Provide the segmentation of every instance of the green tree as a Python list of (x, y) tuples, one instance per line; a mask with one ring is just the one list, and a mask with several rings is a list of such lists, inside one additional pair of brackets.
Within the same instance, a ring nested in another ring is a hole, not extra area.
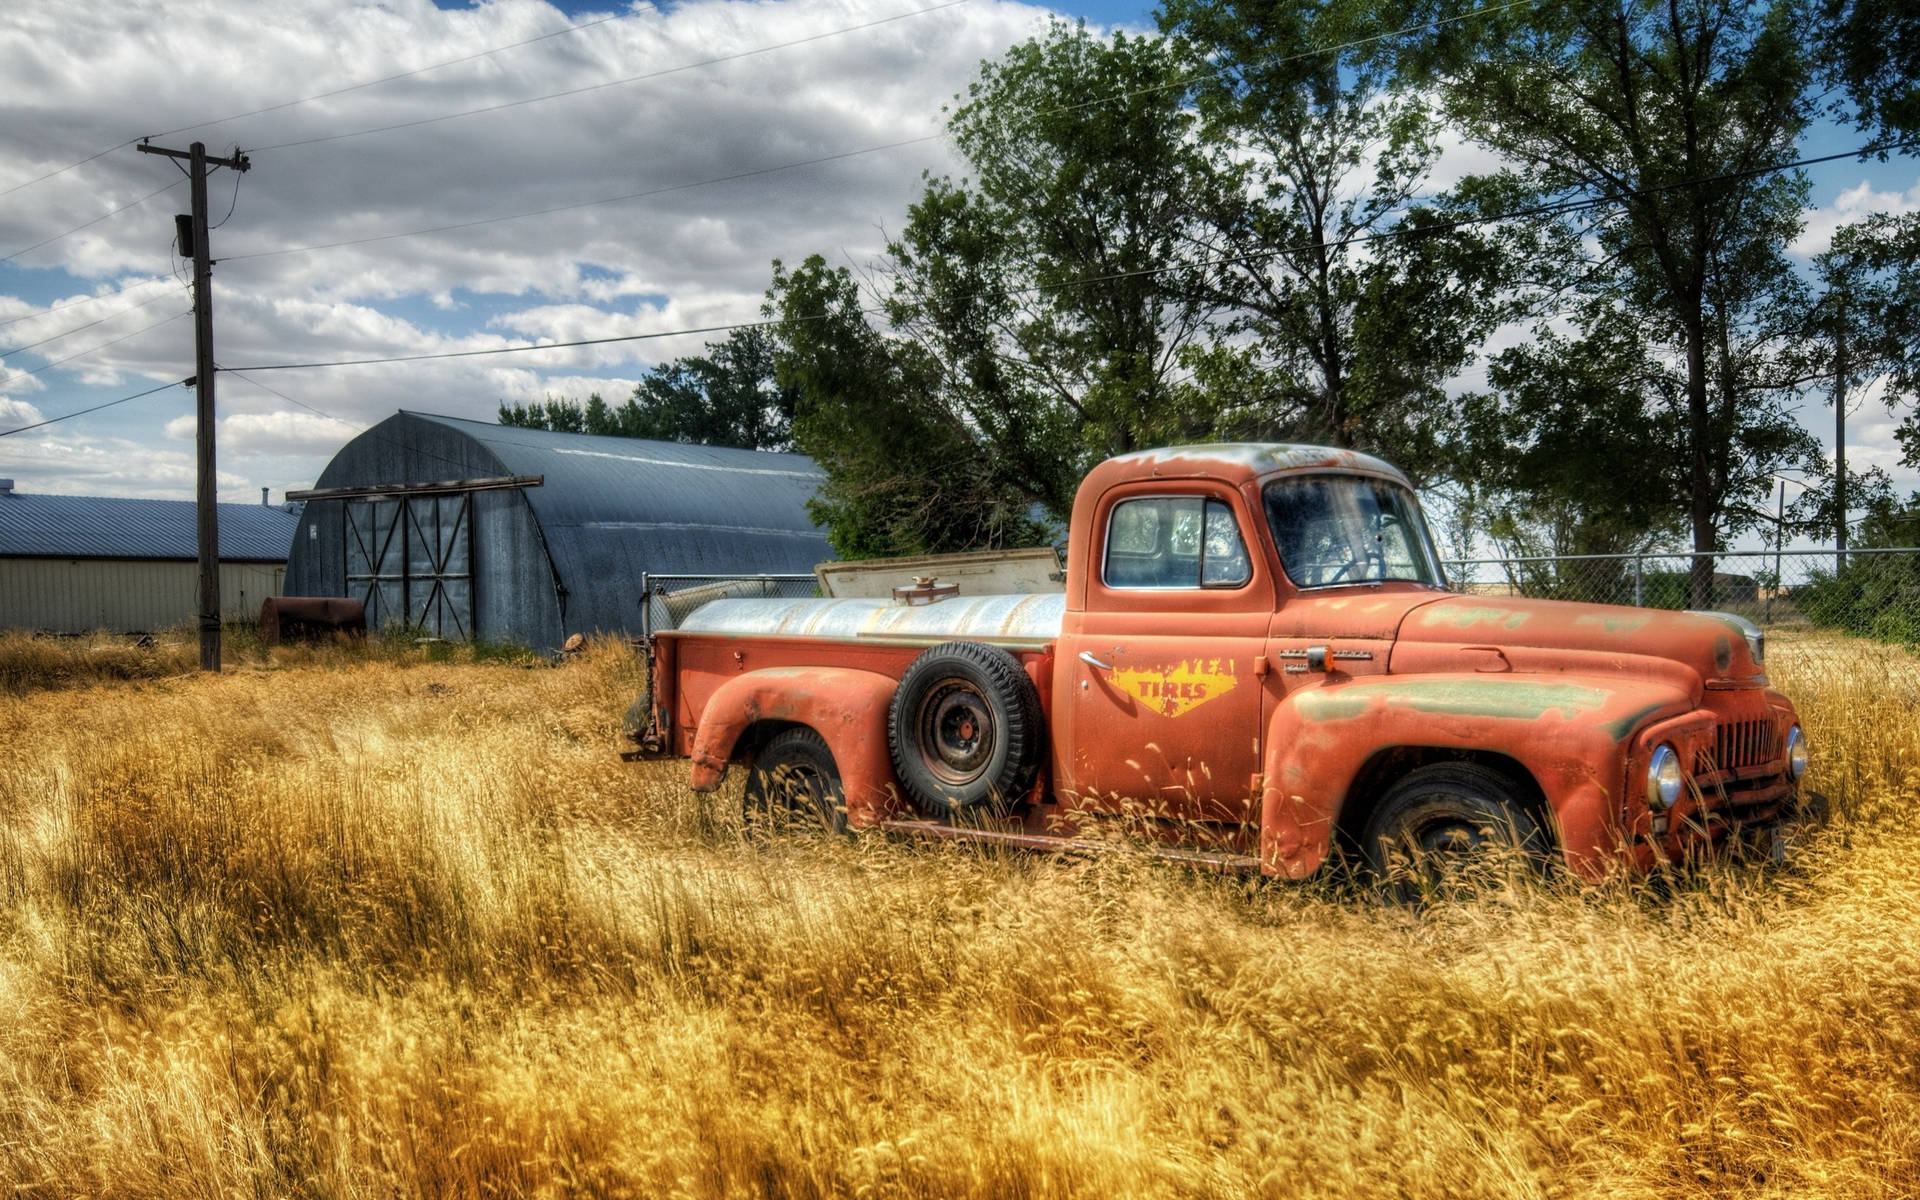
[[(587, 432), (587, 407), (576, 401), (549, 396), (544, 401), (523, 405), (517, 403), (511, 406), (501, 402), (499, 407), (498, 423), (502, 425), (562, 432)], [(604, 402), (594, 393), (587, 404), (599, 404), (604, 411)]]
[(795, 394), (794, 441), (827, 473), (827, 481), (809, 507), (837, 553), (848, 559), (1042, 544), (1045, 532), (1029, 518), (1030, 490), (1010, 476), (1010, 466), (947, 401), (942, 366), (917, 342), (886, 336), (869, 323), (852, 273), (815, 255), (790, 272), (776, 261), (766, 309), (779, 340), (774, 364), (780, 384)]
[(1490, 533), (1507, 553), (1524, 556), (1613, 555), (1640, 552), (1678, 529), (1687, 476), (1671, 452), (1682, 421), (1684, 382), (1670, 365), (1651, 354), (1631, 322), (1620, 322), (1613, 308), (1598, 305), (1585, 313), (1574, 335), (1543, 327), (1531, 341), (1500, 353), (1488, 366), (1489, 391), (1469, 395), (1453, 449), (1460, 461), (1478, 464), (1476, 480), (1487, 503)]
[(890, 250), (889, 322), (931, 360), (930, 399), (997, 457), (1026, 493), (1061, 517), (1070, 509), (1073, 485), (1092, 461), (1145, 446), (1214, 437), (1217, 427), (1204, 393), (1185, 381), (1178, 355), (1205, 330), (1207, 308), (1179, 278), (1190, 265), (1195, 183), (1202, 169), (1172, 55), (1162, 39), (1116, 34), (1108, 41), (1060, 24), (984, 66), (950, 116), (949, 129), (971, 172), (966, 179), (931, 179)]
[[(1774, 358), (1750, 351), (1774, 348), (1792, 298), (1782, 250), (1806, 203), (1802, 182), (1752, 172), (1791, 160), (1812, 112), (1812, 36), (1807, 8), (1796, 0), (1752, 3), (1747, 0), (1565, 0), (1449, 24), (1419, 44), (1405, 60), (1438, 88), (1445, 113), (1473, 137), (1514, 164), (1503, 184), (1528, 195), (1568, 203), (1580, 253), (1554, 265), (1560, 287), (1605, 288), (1622, 317), (1636, 322), (1647, 344), (1669, 352), (1685, 388), (1673, 453), (1686, 474), (1686, 522), (1695, 551), (1710, 552), (1752, 518), (1771, 467), (1798, 454)], [(1711, 593), (1712, 560), (1704, 553), (1694, 561), (1692, 594), (1703, 607)]]
[(618, 409), (593, 392), (585, 403), (550, 397), (544, 403), (500, 405), (498, 421), (501, 425), (783, 452), (791, 447), (794, 392), (776, 382), (774, 361), (775, 339), (766, 327), (748, 326), (733, 331), (724, 341), (706, 344), (707, 353), (674, 360), (652, 368)]
[(795, 394), (776, 381), (774, 336), (766, 327), (748, 326), (733, 330), (725, 340), (706, 344), (706, 354), (684, 357), (655, 367), (636, 385), (631, 399), (616, 414), (619, 432), (625, 436), (783, 452), (791, 447)]
[(1444, 389), (1502, 315), (1495, 291), (1501, 259), (1489, 241), (1421, 199), (1437, 150), (1433, 114), (1420, 93), (1398, 86), (1391, 63), (1365, 40), (1378, 32), (1377, 7), (1337, 0), (1167, 0), (1159, 19), (1191, 84), (1206, 161), (1196, 248), (1209, 267), (1183, 275), (1229, 335), (1189, 359), (1205, 386), (1232, 399), (1240, 434), (1282, 436), (1371, 450), (1423, 475), (1433, 469), (1438, 436), (1455, 408)]
[(1858, 129), (1877, 131), (1885, 143), (1894, 143), (1920, 132), (1920, 9), (1908, 0), (1824, 0), (1820, 7), (1821, 46), (1828, 77), (1844, 89), (1854, 104), (1853, 118)]

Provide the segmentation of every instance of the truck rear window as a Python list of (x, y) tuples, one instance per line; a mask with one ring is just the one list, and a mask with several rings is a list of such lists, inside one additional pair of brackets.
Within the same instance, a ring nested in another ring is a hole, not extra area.
[(1127, 498), (1114, 506), (1109, 521), (1102, 581), (1110, 588), (1142, 589), (1240, 587), (1252, 577), (1246, 545), (1228, 504), (1194, 495)]
[(1423, 521), (1409, 491), (1385, 481), (1355, 476), (1324, 475), (1283, 478), (1269, 483), (1263, 491), (1267, 516), (1284, 570), (1295, 585), (1302, 588), (1396, 581), (1445, 586)]

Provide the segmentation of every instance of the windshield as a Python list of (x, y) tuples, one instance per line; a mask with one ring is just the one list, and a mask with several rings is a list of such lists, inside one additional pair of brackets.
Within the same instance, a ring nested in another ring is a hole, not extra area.
[(1303, 588), (1392, 581), (1414, 582), (1443, 588), (1444, 580), (1413, 497), (1406, 489), (1381, 480), (1341, 475), (1283, 477), (1266, 485), (1264, 492), (1266, 512), (1283, 567), (1295, 585)]

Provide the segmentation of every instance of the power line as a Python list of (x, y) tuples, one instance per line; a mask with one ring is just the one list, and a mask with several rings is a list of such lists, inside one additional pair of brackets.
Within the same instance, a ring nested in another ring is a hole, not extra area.
[(511, 346), (485, 349), (332, 361), (250, 365), (243, 368), (221, 368), (230, 371), (271, 371), (386, 364), (491, 356), (545, 350), (575, 348), (723, 332), (775, 325), (777, 320), (767, 319), (762, 321), (728, 324), (696, 328), (560, 342)]
[(354, 430), (357, 437), (371, 437), (383, 443), (404, 449), (410, 453), (434, 459), (465, 470), (469, 463), (427, 450), (422, 447), (374, 434), (370, 429), (318, 408), (236, 370), (216, 364), (217, 370), (233, 376), (252, 386), (317, 415)]
[[(629, 201), (783, 172), (939, 140), (942, 132), (914, 138), (694, 181), (575, 203), (381, 235), (225, 256), (228, 261), (269, 257), (354, 246), (447, 232)], [(937, 5), (802, 38), (603, 83), (527, 99), (363, 130), (275, 144), (259, 148), (256, 153), (435, 123), (457, 117), (485, 113), (673, 74), (817, 41), (953, 7), (970, 0), (947, 0)], [(1263, 60), (1278, 64), (1347, 50), (1413, 32), (1520, 7), (1532, 0), (1512, 0), (1506, 3), (1329, 46)], [(1208, 73), (1199, 73), (1169, 82), (1039, 111), (1034, 116), (1054, 115), (1194, 83)], [(180, 185), (176, 182), (106, 214), (0, 258), (5, 262), (76, 233)], [(434, 69), (430, 67), (256, 111), (269, 111)]]
[(36, 368), (19, 371), (5, 379), (0, 379), (0, 387), (7, 387), (22, 379), (37, 375), (58, 366), (92, 354), (189, 315), (183, 311), (121, 336), (60, 359), (49, 361)]
[(164, 283), (164, 279), (155, 278), (146, 280), (114, 292), (101, 295), (81, 297), (55, 304), (42, 310), (0, 320), (0, 327), (5, 327), (23, 321), (34, 319), (84, 304), (113, 299), (132, 294), (144, 288)]
[(183, 126), (149, 135), (148, 140), (165, 137), (278, 111), (319, 100), (326, 99), (400, 80), (566, 35), (619, 19), (622, 14), (616, 13), (530, 38), (372, 80), (357, 83), (197, 124)]
[(160, 294), (140, 303), (116, 310), (92, 321), (8, 350), (0, 351), (0, 360), (64, 338), (115, 318), (151, 305), (169, 297), (165, 294)]
[(1, 431), (0, 438), (40, 428), (96, 412), (148, 396), (169, 388), (179, 386), (186, 386), (186, 381), (172, 381), (141, 392), (87, 408), (66, 413), (31, 424)]
[[(1676, 190), (1757, 177), (1881, 151), (1903, 149), (1916, 143), (1871, 144), (1854, 150), (1772, 165), (1732, 171), (1599, 197), (1554, 201), (1496, 214), (1471, 216), (1417, 228), (1402, 226), (1326, 242), (1306, 242), (1244, 254), (1093, 276), (1055, 285), (1040, 285), (1012, 290), (1011, 295), (1040, 294), (1165, 273), (1172, 270), (1260, 261), (1312, 249), (1338, 249), (1407, 237), (1430, 236), (1475, 226), (1583, 211)], [(387, 364), (502, 355), (728, 332), (777, 324), (775, 319), (572, 341), (360, 359), (251, 365), (243, 369), (255, 371), (288, 370)], [(884, 308), (860, 309), (863, 315), (880, 315)]]
[[(145, 141), (282, 110), (318, 100), (326, 99), (452, 66), (582, 30), (618, 19), (622, 14), (616, 13), (545, 34), (422, 67), (206, 121), (149, 134)], [(144, 139), (134, 138), (116, 144), (62, 167), (0, 190), (0, 198), (77, 168)]]
[[(336, 241), (224, 256), (229, 262), (357, 246), (447, 232), (625, 202), (793, 170), (940, 140), (945, 132), (937, 133), (735, 173), (612, 196), (424, 228)], [(1534, 0), (1513, 0), (1499, 5), (1484, 6), (1456, 16), (1424, 22), (1338, 44), (1256, 60), (1274, 65), (1336, 53), (1429, 28), (1434, 28), (1531, 4)], [(1178, 87), (1185, 87), (1218, 72), (1218, 68), (1139, 89), (1116, 92), (1085, 101), (1039, 110), (1030, 115), (1036, 118), (1057, 115)], [(553, 95), (569, 95), (759, 53), (780, 47), (768, 47), (735, 55)], [(266, 150), (354, 136), (349, 133), (260, 148)], [(448, 119), (437, 117), (361, 132), (376, 132)], [(460, 116), (533, 102), (519, 101), (453, 115)], [(953, 0), (920, 13), (951, 7), (967, 0)], [(848, 31), (842, 30), (799, 41), (816, 40)], [(908, 13), (870, 24), (902, 19), (919, 13)]]
[(0, 198), (32, 185), (65, 173), (92, 162), (113, 152), (135, 143), (139, 139), (128, 139), (62, 167), (12, 186), (0, 192)]
[(157, 196), (180, 186), (187, 181), (183, 178), (169, 183), (97, 217), (16, 251), (0, 257), (0, 262), (10, 261), (97, 224), (132, 208), (136, 207)]
[(428, 125), (470, 116), (495, 112), (659, 78), (820, 41), (959, 6), (971, 0), (945, 0), (938, 4), (858, 24), (747, 50), (647, 72), (600, 83), (450, 113), (341, 133), (324, 135), (261, 146), (254, 152), (261, 153)]
[[(260, 147), (252, 152), (257, 153), (308, 145), (436, 123), (461, 117), (499, 111), (554, 99), (583, 94), (621, 85), (653, 79), (764, 54), (779, 50), (829, 39), (965, 4), (971, 0), (944, 0), (939, 4), (858, 24), (735, 53), (706, 59), (614, 80), (534, 97), (425, 118), (343, 133), (294, 140)], [(228, 258), (249, 258), (300, 252), (414, 236), (533, 216), (638, 198), (756, 176), (813, 164), (878, 152), (924, 141), (934, 140), (940, 135), (932, 135), (928, 137), (838, 154), (798, 163), (792, 163), (688, 184), (678, 185), (617, 197), (546, 209), (531, 213), (521, 213), (446, 226), (351, 241), (232, 256)], [(66, 230), (0, 258), (0, 262), (8, 261), (62, 239), (152, 198), (157, 194), (180, 185), (176, 182), (85, 223)], [(309, 101), (435, 69), (428, 67), (375, 81), (276, 105), (203, 124), (213, 125), (263, 112), (273, 111)], [(119, 144), (61, 170), (68, 170), (138, 141), (148, 141), (152, 138), (202, 126), (185, 126), (178, 129)], [(490, 51), (436, 65), (442, 66), (482, 56)], [(601, 22), (590, 22), (574, 28), (582, 28)], [(40, 178), (47, 178), (59, 171)]]
[(216, 370), (234, 376), (252, 386), (326, 419), (351, 428), (356, 428), (353, 423), (287, 394), (263, 382), (253, 379), (238, 369), (230, 368), (216, 363)]
[(233, 262), (362, 245), (453, 231), (617, 203), (746, 179), (888, 151), (940, 139), (945, 134), (937, 132), (889, 143), (693, 181), (591, 200), (419, 229), (338, 241), (222, 256), (222, 262)]

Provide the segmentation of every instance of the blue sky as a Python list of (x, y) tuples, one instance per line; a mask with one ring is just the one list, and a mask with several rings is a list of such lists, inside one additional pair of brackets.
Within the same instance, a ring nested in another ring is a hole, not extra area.
[[(189, 375), (193, 346), (182, 260), (172, 253), (173, 215), (188, 206), (177, 168), (123, 143), (146, 133), (171, 146), (202, 138), (214, 153), (245, 147), (254, 169), (213, 176), (217, 361), (241, 372), (220, 377), (221, 492), (237, 501), (308, 484), (347, 437), (402, 407), (489, 419), (498, 404), (597, 392), (618, 400), (653, 362), (700, 350), (705, 336), (667, 338), (589, 350), (323, 370), (250, 371), (247, 367), (424, 354), (705, 327), (755, 319), (772, 262), (817, 252), (857, 268), (873, 261), (929, 172), (956, 171), (939, 112), (984, 59), (1041, 30), (1053, 14), (1149, 28), (1151, 5), (1087, 3), (1056, 10), (999, 0), (701, 0), (653, 9), (499, 0), (480, 6), (346, 0), (131, 0), (85, 8), (63, 0), (17, 0), (0, 11), (0, 303), (0, 430), (74, 412)], [(183, 497), (192, 495), (192, 395), (175, 386), (146, 398), (0, 440), (0, 473), (28, 491)], [(1817, 249), (1836, 222), (1875, 209), (1920, 207), (1920, 174), (1911, 160), (1884, 165), (1841, 162), (1812, 172), (1817, 210), (1801, 249)], [(1896, 463), (1890, 419), (1869, 402), (1849, 428), (1857, 463)], [(1807, 148), (1816, 154), (1854, 144), (1852, 131), (1827, 128)], [(433, 71), (351, 91), (347, 86), (463, 58)], [(1807, 423), (1830, 439), (1831, 417), (1816, 401)], [(84, 155), (117, 145), (91, 163), (30, 183)], [(768, 169), (852, 151), (870, 151), (814, 166)], [(1456, 173), (1477, 165), (1466, 150), (1443, 165)], [(524, 103), (569, 88), (580, 95)]]

